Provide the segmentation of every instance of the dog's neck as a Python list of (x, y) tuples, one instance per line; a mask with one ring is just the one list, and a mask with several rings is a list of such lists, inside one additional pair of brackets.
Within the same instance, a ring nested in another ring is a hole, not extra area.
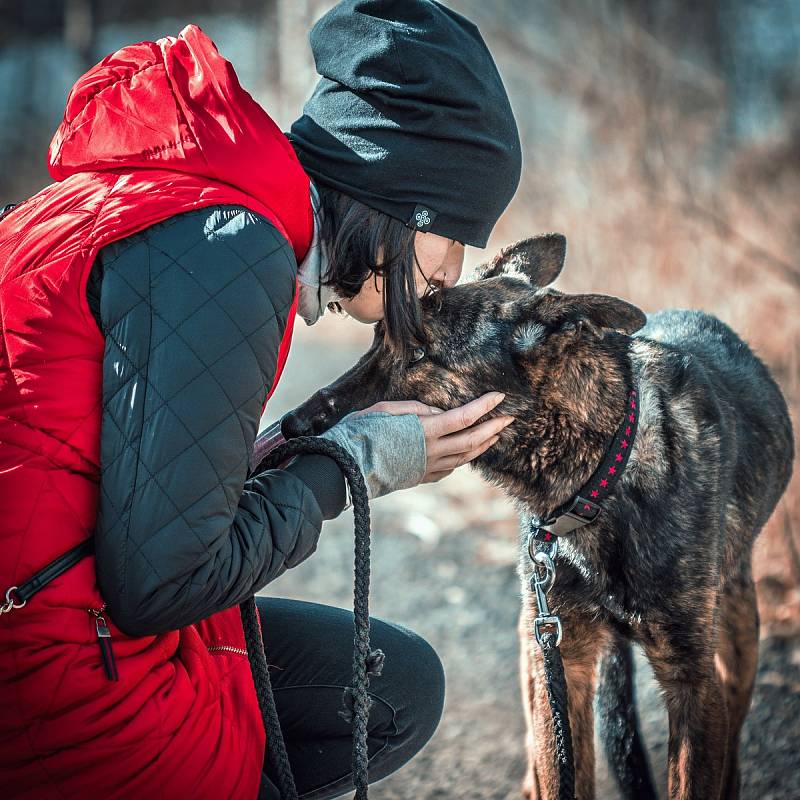
[(505, 447), (489, 450), (479, 466), (486, 477), (516, 499), (525, 511), (537, 517), (544, 517), (576, 494), (585, 484), (602, 461), (608, 447), (622, 420), (633, 384), (629, 337), (611, 334), (600, 340), (574, 342), (568, 353), (554, 354), (552, 359), (537, 363), (536, 370), (532, 375), (533, 392), (523, 408), (507, 410), (518, 418), (512, 427), (513, 436)]
[(538, 540), (548, 542), (557, 537), (569, 534), (595, 521), (602, 509), (602, 505), (614, 492), (622, 478), (634, 445), (639, 415), (639, 393), (637, 387), (629, 391), (621, 423), (605, 448), (602, 460), (589, 479), (564, 503), (543, 517), (533, 516), (530, 521), (530, 533)]

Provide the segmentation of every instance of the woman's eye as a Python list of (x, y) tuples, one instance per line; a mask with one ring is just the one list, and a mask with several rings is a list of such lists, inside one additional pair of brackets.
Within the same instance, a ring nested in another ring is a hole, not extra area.
[(425, 355), (425, 349), (418, 347), (412, 351), (412, 355), (409, 363), (413, 364), (421, 360)]

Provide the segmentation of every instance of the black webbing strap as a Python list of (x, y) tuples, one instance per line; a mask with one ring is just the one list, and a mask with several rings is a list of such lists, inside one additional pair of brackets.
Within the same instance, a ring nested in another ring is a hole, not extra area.
[(46, 585), (86, 557), (94, 554), (94, 539), (90, 538), (58, 557), (16, 589), (14, 593), (21, 601), (26, 602)]
[(60, 556), (48, 564), (21, 585), (11, 587), (6, 591), (5, 603), (0, 606), (0, 613), (7, 613), (26, 604), (28, 600), (53, 580), (75, 565), (84, 558), (94, 553), (94, 538), (89, 538)]
[(555, 537), (566, 535), (594, 521), (600, 513), (602, 504), (613, 492), (627, 465), (637, 430), (639, 414), (639, 394), (635, 384), (628, 393), (623, 418), (615, 433), (607, 439), (602, 460), (589, 479), (572, 497), (552, 512), (545, 518), (536, 523), (532, 530), (534, 538), (539, 541), (550, 542)]

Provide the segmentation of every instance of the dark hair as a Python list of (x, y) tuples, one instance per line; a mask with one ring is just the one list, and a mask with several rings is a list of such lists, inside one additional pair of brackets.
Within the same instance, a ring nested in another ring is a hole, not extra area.
[[(365, 281), (378, 274), (383, 277), (384, 330), (387, 342), (399, 357), (407, 358), (412, 348), (425, 345), (427, 340), (423, 326), (415, 276), (419, 265), (414, 247), (415, 231), (396, 219), (322, 183), (315, 182), (319, 192), (322, 214), (321, 238), (325, 244), (328, 256), (328, 268), (321, 282), (333, 287), (341, 297), (348, 299), (358, 294)], [(338, 312), (342, 312), (341, 306), (333, 300), (328, 306)], [(428, 281), (428, 291), (435, 291), (435, 286)]]

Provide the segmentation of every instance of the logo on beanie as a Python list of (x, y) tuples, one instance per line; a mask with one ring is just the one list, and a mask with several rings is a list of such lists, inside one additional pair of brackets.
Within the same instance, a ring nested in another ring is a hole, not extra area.
[(437, 213), (428, 207), (417, 205), (414, 210), (408, 224), (411, 227), (421, 230), (426, 230), (430, 228), (436, 218)]

